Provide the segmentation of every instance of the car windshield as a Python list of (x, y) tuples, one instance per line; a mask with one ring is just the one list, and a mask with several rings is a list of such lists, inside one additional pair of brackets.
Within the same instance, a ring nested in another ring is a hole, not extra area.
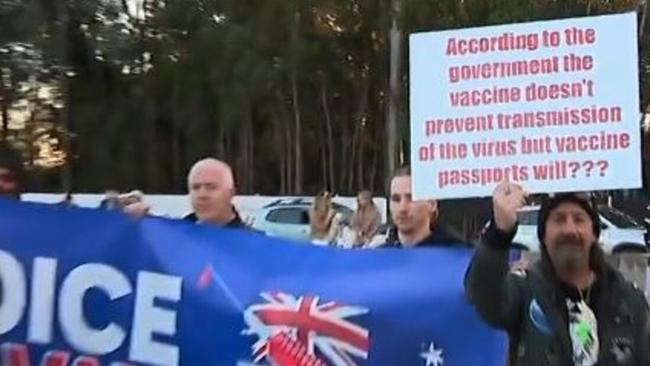
[(644, 227), (637, 222), (630, 216), (625, 213), (618, 210), (607, 206), (603, 206), (598, 209), (603, 217), (604, 217), (618, 228), (629, 229), (641, 229)]
[[(288, 203), (283, 204), (283, 200), (278, 200), (264, 206), (264, 208), (275, 207), (282, 207), (294, 209), (299, 208), (303, 209), (307, 214), (311, 205), (311, 202), (300, 201), (296, 201)], [(346, 206), (333, 202), (332, 204), (332, 208), (339, 213), (342, 214), (342, 219), (345, 224), (348, 220), (349, 221), (354, 212), (353, 210)]]

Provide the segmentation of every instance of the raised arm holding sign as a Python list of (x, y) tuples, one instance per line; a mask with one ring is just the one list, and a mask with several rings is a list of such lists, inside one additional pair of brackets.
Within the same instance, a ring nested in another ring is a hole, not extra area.
[(624, 279), (619, 272), (607, 264), (599, 243), (600, 223), (596, 208), (580, 194), (563, 193), (543, 201), (538, 221), (538, 234), (542, 247), (541, 259), (528, 268), (509, 271), (508, 256), (510, 245), (517, 229), (516, 212), (525, 202), (525, 194), (520, 186), (505, 181), (496, 187), (493, 195), (494, 217), (471, 264), (466, 281), (466, 291), (478, 312), (488, 324), (508, 332), (510, 339), (510, 366), (554, 365), (559, 366), (602, 366), (619, 365), (640, 366), (650, 364), (650, 323), (648, 307), (644, 294)]

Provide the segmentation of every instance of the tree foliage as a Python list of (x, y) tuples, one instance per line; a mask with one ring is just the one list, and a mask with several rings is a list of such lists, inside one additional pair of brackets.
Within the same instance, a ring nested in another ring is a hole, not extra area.
[[(0, 79), (1, 137), (19, 143), (33, 168), (35, 191), (101, 191), (110, 187), (120, 189), (138, 188), (148, 192), (184, 192), (186, 171), (196, 159), (211, 155), (233, 163), (242, 193), (302, 194), (326, 188), (346, 195), (367, 187), (382, 194), (387, 174), (386, 158), (389, 58), (389, 32), (394, 20), (403, 34), (423, 31), (638, 10), (643, 27), (640, 31), (642, 109), (650, 102), (648, 75), (648, 38), (645, 34), (644, 2), (628, 0), (412, 0), (404, 1), (318, 0), (308, 2), (297, 0), (1, 0), (0, 5)], [(399, 145), (402, 155), (408, 156), (407, 47), (402, 47)]]

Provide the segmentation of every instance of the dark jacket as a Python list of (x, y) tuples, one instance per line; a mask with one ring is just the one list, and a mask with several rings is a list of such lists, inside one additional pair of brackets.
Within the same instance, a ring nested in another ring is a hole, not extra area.
[[(509, 248), (515, 233), (508, 234), (501, 232), (492, 224), (486, 232), (467, 273), (465, 286), (467, 295), (483, 319), (493, 327), (507, 331), (510, 338), (510, 366), (573, 366), (571, 342), (568, 327), (568, 318), (565, 299), (571, 295), (566, 291), (567, 286), (557, 280), (547, 255), (524, 271), (511, 272), (509, 268)], [(592, 291), (592, 309), (597, 317), (599, 345), (599, 366), (650, 366), (650, 327), (647, 302), (643, 293), (625, 280), (619, 272), (606, 265), (599, 275)]]
[[(432, 229), (431, 235), (417, 244), (416, 247), (436, 247), (440, 246), (463, 247), (471, 247), (472, 245), (465, 240), (462, 236), (452, 229), (445, 225), (439, 224)], [(389, 231), (385, 244), (381, 245), (380, 248), (400, 248), (405, 246), (399, 241), (396, 228), (392, 227)]]
[[(242, 229), (249, 228), (241, 218), (239, 214), (236, 209), (233, 208), (233, 212), (235, 213), (235, 217), (229, 222), (224, 225), (225, 228), (234, 229)], [(195, 213), (192, 213), (187, 215), (182, 219), (184, 220), (196, 223), (198, 219)]]

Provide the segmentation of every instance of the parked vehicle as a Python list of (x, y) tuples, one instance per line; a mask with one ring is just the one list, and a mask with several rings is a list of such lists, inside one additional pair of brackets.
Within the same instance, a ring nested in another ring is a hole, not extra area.
[[(605, 205), (597, 207), (600, 213), (601, 229), (600, 241), (606, 253), (639, 252), (648, 252), (645, 242), (645, 237), (646, 231), (643, 225), (635, 221), (633, 218), (619, 210)], [(527, 206), (520, 209), (518, 213), (518, 217), (519, 225), (517, 233), (513, 241), (513, 247), (532, 252), (539, 252), (539, 241), (537, 235), (537, 224), (540, 206)]]
[[(309, 212), (313, 199), (297, 198), (286, 200), (277, 200), (265, 206), (254, 214), (254, 219), (252, 227), (265, 233), (270, 236), (280, 237), (302, 241), (309, 241), (310, 237)], [(333, 202), (332, 206), (341, 216), (341, 224), (348, 225), (353, 214), (353, 210), (346, 206)]]

